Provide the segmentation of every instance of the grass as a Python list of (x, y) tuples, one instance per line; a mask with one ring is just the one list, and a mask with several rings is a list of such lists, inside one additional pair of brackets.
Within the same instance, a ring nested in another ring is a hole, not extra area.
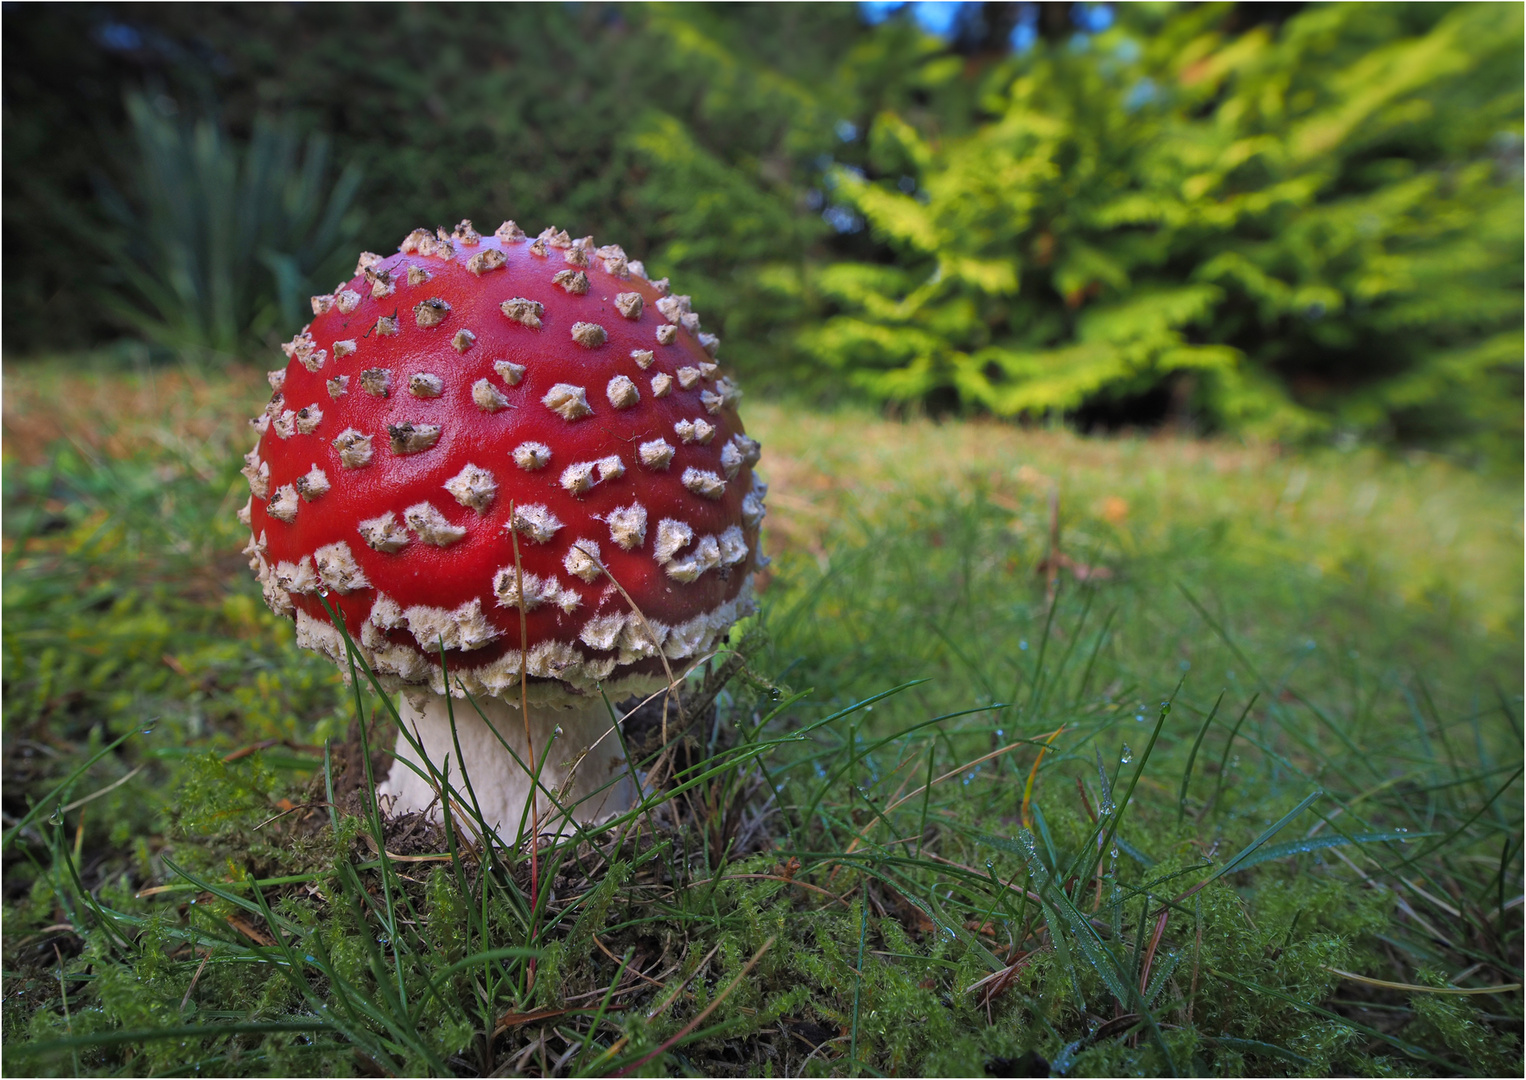
[(242, 418), (261, 397), (259, 376), (14, 364), (6, 368), (4, 510), (4, 1069), (11, 1074), (1049, 1075), (1216, 1074), (1518, 1075), (1521, 1068), (1521, 500), (1519, 482), (1366, 451), (1304, 455), (1170, 438), (1098, 440), (984, 424), (886, 423), (864, 413), (800, 414), (775, 403), (746, 402), (772, 488), (763, 615), (733, 635), (733, 652), (689, 679), (704, 751), (647, 810), (614, 829), (536, 854), (476, 848), (469, 819), (407, 835), (365, 801), (363, 736), (390, 744), (387, 704), (293, 647), (290, 626), (265, 612), (238, 552)]

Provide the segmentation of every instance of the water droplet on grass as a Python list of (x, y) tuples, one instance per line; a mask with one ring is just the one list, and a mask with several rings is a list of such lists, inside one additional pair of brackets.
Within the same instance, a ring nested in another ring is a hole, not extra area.
[(1124, 764), (1129, 764), (1133, 759), (1133, 750), (1125, 743), (1122, 750), (1121, 761)]

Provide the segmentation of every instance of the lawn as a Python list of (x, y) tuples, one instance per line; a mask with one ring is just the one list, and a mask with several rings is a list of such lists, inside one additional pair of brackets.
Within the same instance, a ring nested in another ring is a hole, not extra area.
[(390, 746), (386, 704), (295, 647), (290, 624), (266, 612), (240, 551), (246, 419), (268, 393), (258, 370), (221, 374), (58, 361), (7, 364), (4, 375), (4, 1070), (11, 1075), (557, 1074), (702, 1075), (1519, 1075), (1522, 1063), (1522, 496), (1519, 476), (1485, 476), (1434, 457), (1362, 449), (1306, 451), (1166, 435), (1098, 439), (987, 422), (900, 421), (749, 398), (742, 408), (771, 486), (761, 610), (688, 685), (686, 772), (630, 822), (539, 854), (474, 846), (469, 827), (400, 831), (366, 799), (364, 739)]

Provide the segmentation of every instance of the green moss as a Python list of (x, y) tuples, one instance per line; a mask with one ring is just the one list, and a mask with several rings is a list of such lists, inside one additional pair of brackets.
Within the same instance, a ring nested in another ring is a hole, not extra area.
[[(1433, 1044), (1437, 1038), (1462, 1061), (1473, 1063), (1479, 1075), (1509, 1075), (1521, 1067), (1521, 1041), (1518, 1032), (1503, 1032), (1480, 1016), (1483, 1011), (1475, 1002), (1486, 999), (1416, 993), (1409, 998), (1416, 1017), (1404, 1035), (1424, 1044)], [(1422, 985), (1445, 987), (1449, 982), (1442, 973), (1430, 968), (1421, 968), (1415, 981)]]

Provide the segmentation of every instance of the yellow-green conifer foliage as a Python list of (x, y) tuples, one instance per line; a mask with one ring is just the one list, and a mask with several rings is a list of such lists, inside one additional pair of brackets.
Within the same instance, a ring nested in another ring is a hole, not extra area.
[(925, 402), (954, 394), (961, 405), (1005, 416), (1041, 417), (1173, 381), (1211, 423), (1283, 436), (1332, 428), (1485, 438), (1518, 437), (1521, 353), (1521, 10), (1479, 4), (1424, 12), (1378, 5), (1312, 7), (1282, 25), (1226, 36), (1214, 7), (1180, 11), (1152, 25), (1129, 25), (1015, 58), (987, 74), (979, 126), (951, 137), (882, 111), (870, 132), (871, 173), (836, 169), (834, 197), (861, 215), (889, 258), (831, 263), (811, 276), (836, 313), (801, 333), (804, 348), (868, 392), (888, 401)]

